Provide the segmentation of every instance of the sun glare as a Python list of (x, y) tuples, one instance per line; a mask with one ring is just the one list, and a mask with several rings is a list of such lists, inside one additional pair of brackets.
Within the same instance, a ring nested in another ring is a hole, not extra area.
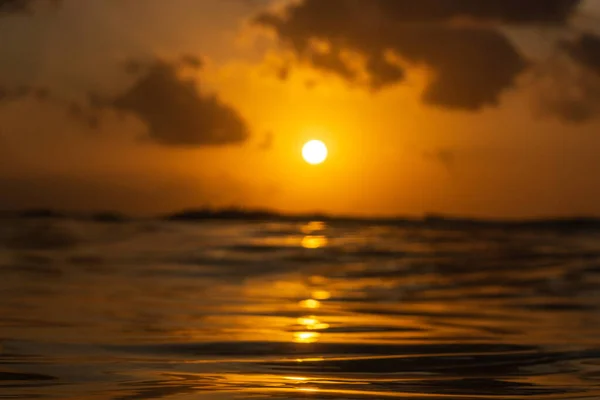
[(302, 153), (304, 160), (308, 163), (312, 165), (317, 165), (323, 163), (327, 158), (328, 154), (328, 150), (326, 146), (322, 141), (317, 140), (313, 140), (306, 143), (303, 148)]

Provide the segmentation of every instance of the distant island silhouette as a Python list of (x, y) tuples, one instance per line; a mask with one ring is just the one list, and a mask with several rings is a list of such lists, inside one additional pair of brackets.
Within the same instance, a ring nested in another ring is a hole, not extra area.
[(374, 217), (331, 215), (322, 213), (288, 214), (266, 209), (232, 208), (208, 208), (188, 209), (172, 213), (142, 218), (129, 216), (116, 212), (100, 212), (80, 213), (68, 212), (50, 209), (26, 209), (14, 211), (0, 211), (0, 219), (71, 219), (92, 221), (102, 223), (121, 223), (137, 220), (158, 220), (176, 222), (229, 221), (252, 222), (306, 222), (315, 221), (345, 223), (424, 227), (454, 229), (479, 228), (483, 227), (545, 229), (572, 230), (600, 230), (600, 217), (575, 217), (514, 219), (494, 219), (459, 217), (437, 214), (427, 214), (422, 217)]

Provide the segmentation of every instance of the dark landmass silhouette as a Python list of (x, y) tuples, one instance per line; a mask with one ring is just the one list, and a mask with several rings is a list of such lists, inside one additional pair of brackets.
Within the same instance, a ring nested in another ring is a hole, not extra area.
[(173, 221), (187, 221), (210, 220), (234, 220), (257, 221), (268, 220), (276, 221), (281, 220), (285, 221), (328, 220), (333, 220), (342, 219), (345, 217), (336, 217), (323, 214), (285, 214), (270, 210), (234, 208), (220, 209), (206, 209), (186, 210), (162, 217), (165, 219)]
[(85, 219), (100, 222), (125, 222), (134, 219), (117, 212), (98, 212), (87, 214), (80, 214), (48, 209), (23, 209), (25, 210), (11, 211), (0, 211), (0, 219)]
[(566, 230), (580, 231), (585, 230), (600, 230), (600, 217), (577, 217), (514, 219), (489, 219), (449, 216), (438, 214), (427, 214), (422, 217), (374, 217), (331, 215), (320, 213), (290, 214), (263, 209), (226, 208), (222, 209), (200, 208), (180, 211), (175, 213), (146, 218), (133, 218), (117, 212), (74, 213), (48, 209), (29, 209), (14, 211), (0, 211), (0, 219), (71, 219), (92, 221), (102, 223), (119, 223), (137, 220), (158, 220), (176, 222), (198, 223), (206, 221), (275, 222), (305, 222), (316, 221), (355, 224), (369, 224), (414, 227), (427, 227), (439, 229), (473, 229), (490, 227), (501, 229)]

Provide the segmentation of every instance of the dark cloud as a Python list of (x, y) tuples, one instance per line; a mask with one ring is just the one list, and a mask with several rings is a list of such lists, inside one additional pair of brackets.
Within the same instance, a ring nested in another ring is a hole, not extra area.
[(378, 57), (371, 57), (366, 64), (366, 70), (371, 77), (371, 85), (373, 89), (378, 90), (393, 83), (401, 81), (405, 79), (405, 73), (404, 69), (387, 61), (384, 56)]
[(0, 103), (3, 102), (14, 101), (29, 96), (29, 88), (25, 87), (10, 88), (4, 86), (0, 86)]
[(0, 86), (0, 104), (25, 99), (32, 99), (42, 102), (49, 102), (65, 109), (68, 117), (92, 129), (98, 128), (110, 110), (117, 111), (120, 116), (132, 115), (138, 118), (147, 126), (149, 138), (155, 142), (171, 146), (216, 146), (242, 143), (250, 136), (246, 122), (234, 108), (220, 100), (216, 95), (203, 93), (199, 90), (196, 80), (182, 77), (186, 69), (196, 70), (202, 67), (202, 60), (192, 55), (187, 55), (172, 63), (156, 60), (152, 62), (128, 61), (123, 66), (125, 72), (134, 77), (134, 82), (129, 89), (115, 96), (99, 95), (95, 93), (90, 94), (87, 102), (75, 101), (56, 96), (44, 87), (28, 86)]
[(447, 22), (458, 19), (467, 18), (476, 20), (497, 21), (501, 23), (520, 24), (542, 23), (547, 24), (560, 24), (564, 23), (582, 0), (455, 0), (421, 0), (417, 1), (403, 0), (377, 0), (381, 12), (398, 22)]
[(565, 45), (570, 55), (577, 61), (596, 73), (600, 76), (600, 38), (591, 34), (584, 34), (577, 40)]
[[(127, 64), (127, 71), (137, 75), (137, 80), (130, 89), (115, 98), (92, 101), (98, 104), (103, 103), (102, 107), (110, 107), (122, 112), (134, 115), (147, 125), (149, 137), (156, 142), (166, 145), (181, 146), (213, 146), (240, 143), (246, 140), (249, 135), (246, 123), (236, 110), (224, 103), (215, 95), (204, 94), (199, 91), (195, 81), (181, 77), (180, 72), (181, 65), (176, 63), (172, 64), (162, 61), (156, 61), (149, 64), (131, 62)], [(182, 60), (183, 64), (197, 68), (201, 62), (195, 58), (186, 57)]]
[(320, 69), (337, 74), (350, 81), (356, 80), (356, 71), (353, 70), (343, 58), (340, 52), (336, 49), (326, 52), (312, 52), (309, 57), (312, 65)]
[(0, 0), (0, 13), (21, 12), (29, 10), (33, 1), (34, 0)]
[[(569, 53), (558, 56), (551, 62), (547, 63), (536, 77), (534, 86), (538, 111), (542, 114), (555, 117), (565, 122), (578, 123), (584, 122), (600, 115), (600, 70), (594, 64), (593, 52), (583, 52), (580, 41), (568, 44)], [(571, 57), (575, 57), (578, 63), (573, 63)]]
[[(364, 19), (380, 18), (384, 22), (395, 24), (416, 23), (443, 23), (471, 19), (477, 21), (495, 21), (499, 23), (516, 24), (564, 24), (583, 0), (450, 0), (422, 0), (418, 1), (408, 0), (306, 0), (290, 5), (285, 11), (285, 19), (272, 13), (262, 14), (257, 20), (270, 25), (278, 25), (289, 33), (296, 32), (316, 26), (326, 27), (331, 34), (348, 24), (346, 18), (353, 18), (356, 26), (371, 22)], [(343, 18), (336, 21), (336, 16)], [(288, 25), (291, 20), (294, 25)]]
[(77, 102), (70, 102), (66, 107), (67, 111), (67, 115), (74, 120), (85, 125), (91, 129), (96, 129), (100, 127), (101, 123), (101, 119), (97, 109), (84, 106)]
[[(369, 77), (368, 85), (375, 91), (406, 80), (405, 66), (420, 65), (430, 69), (433, 76), (424, 93), (424, 101), (430, 104), (453, 108), (474, 110), (489, 105), (496, 105), (504, 91), (514, 86), (519, 75), (526, 70), (528, 63), (499, 29), (498, 24), (564, 24), (579, 4), (580, 0), (419, 0), (306, 0), (288, 6), (283, 14), (265, 13), (257, 17), (257, 23), (274, 29), (280, 40), (291, 48), (301, 60), (319, 69), (334, 73), (351, 82), (358, 82), (358, 74), (340, 55), (346, 50), (357, 52), (366, 59), (365, 70)], [(314, 41), (327, 42), (327, 51), (315, 50)], [(393, 61), (385, 55), (392, 51), (401, 61)], [(460, 23), (469, 20), (471, 24)]]
[[(18, 13), (27, 12), (31, 11), (34, 3), (42, 1), (42, 0), (0, 0), (0, 16), (4, 13)], [(43, 0), (52, 4), (57, 6), (62, 0)]]
[(51, 96), (50, 92), (47, 88), (43, 87), (37, 87), (24, 85), (20, 85), (13, 88), (5, 86), (0, 86), (0, 104), (3, 102), (15, 101), (27, 98), (32, 98), (42, 102), (50, 100)]
[(411, 29), (404, 34), (400, 33), (395, 42), (395, 49), (406, 59), (413, 63), (424, 64), (431, 68), (434, 72), (432, 80), (426, 88), (423, 97), (424, 101), (431, 104), (454, 108), (475, 110), (487, 105), (497, 105), (504, 90), (512, 87), (520, 73), (525, 70), (527, 63), (517, 52), (505, 37), (492, 30), (429, 28), (423, 30)]
[(566, 122), (579, 123), (587, 121), (600, 115), (600, 38), (589, 33), (585, 33), (570, 41), (562, 43), (561, 49), (565, 51), (556, 55), (544, 65), (537, 68), (534, 83), (535, 104), (539, 113), (552, 116)]

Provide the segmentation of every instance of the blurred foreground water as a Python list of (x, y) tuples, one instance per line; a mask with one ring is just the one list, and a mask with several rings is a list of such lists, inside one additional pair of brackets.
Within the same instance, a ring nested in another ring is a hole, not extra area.
[(457, 226), (437, 228), (425, 223), (402, 226), (352, 222), (181, 222), (147, 221), (107, 223), (61, 219), (7, 219), (0, 222), (0, 399), (166, 399), (171, 400), (263, 398), (274, 399), (600, 399), (600, 229), (565, 229), (558, 227)]

